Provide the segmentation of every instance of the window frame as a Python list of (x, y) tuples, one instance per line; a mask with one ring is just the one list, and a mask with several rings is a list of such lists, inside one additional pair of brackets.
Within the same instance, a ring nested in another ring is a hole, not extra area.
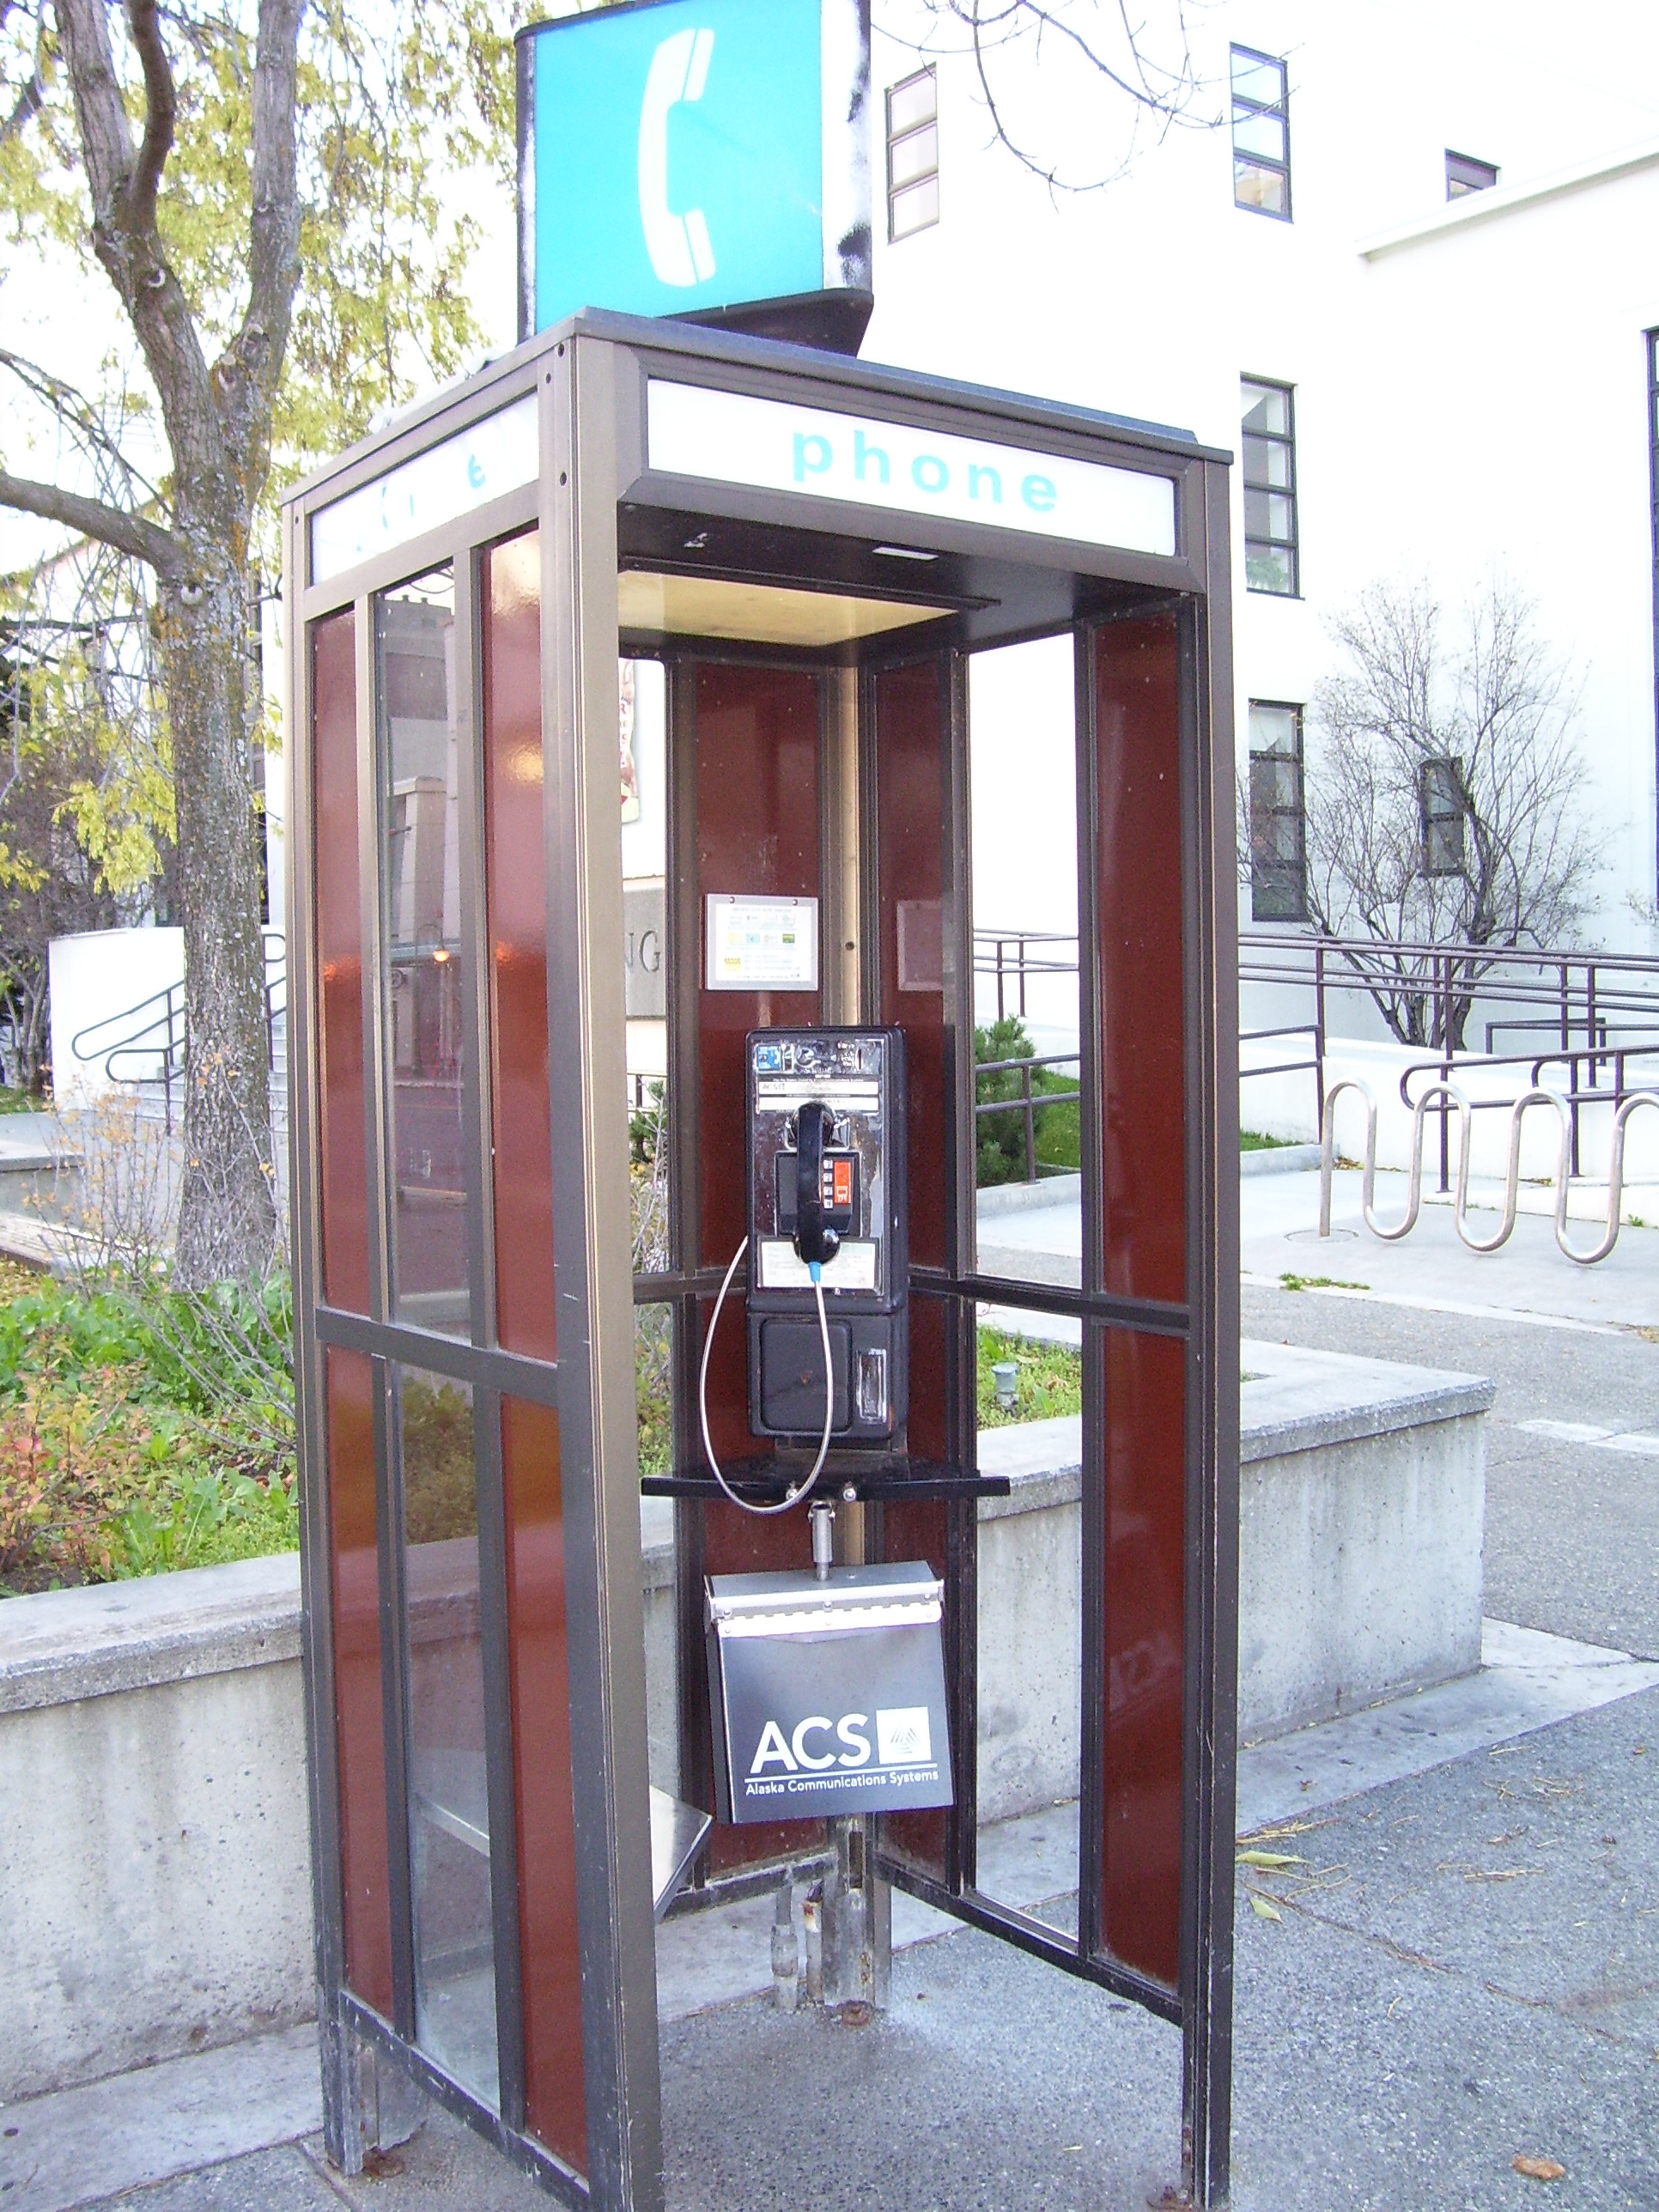
[[(1449, 204), (1481, 191), (1496, 189), (1499, 182), (1500, 172), (1498, 165), (1447, 148), (1444, 151), (1446, 198)], [(1458, 175), (1454, 166), (1460, 165), (1464, 173)]]
[[(939, 107), (936, 64), (930, 63), (886, 88), (884, 100), (887, 223), (888, 244), (895, 245), (939, 224), (938, 127)], [(895, 132), (893, 120), (894, 95), (908, 91), (925, 80), (933, 87), (933, 109), (931, 116)], [(934, 138), (933, 167), (898, 182), (895, 181), (895, 151), (931, 131)], [(931, 180), (935, 186), (933, 214), (927, 220), (902, 229), (896, 228), (895, 206), (900, 194), (909, 193)]]
[[(1245, 590), (1266, 596), (1299, 599), (1303, 596), (1300, 550), (1300, 522), (1296, 417), (1296, 386), (1287, 382), (1245, 373), (1240, 376), (1241, 402), (1248, 387), (1284, 395), (1288, 428), (1285, 433), (1248, 430), (1244, 428), (1245, 414), (1241, 407), (1242, 481), (1244, 495)], [(1249, 525), (1249, 494), (1256, 492), (1285, 497), (1290, 507), (1290, 537), (1284, 539), (1252, 534)], [(1286, 483), (1281, 485), (1250, 478), (1248, 441), (1253, 438), (1282, 447), (1287, 455)], [(1251, 581), (1249, 562), (1252, 547), (1288, 552), (1291, 580), (1289, 590)]]
[[(1468, 847), (1466, 830), (1468, 805), (1462, 761), (1459, 757), (1446, 755), (1425, 757), (1419, 762), (1418, 773), (1421, 868), (1425, 877), (1434, 879), (1461, 878), (1466, 874)], [(1448, 837), (1448, 824), (1455, 824), (1455, 856), (1451, 855), (1449, 841), (1445, 851), (1437, 854), (1437, 842)]]
[[(1234, 206), (1287, 224), (1293, 220), (1291, 139), (1288, 114), (1288, 66), (1285, 59), (1236, 43), (1230, 44), (1229, 87), (1231, 103), (1230, 137), (1233, 160)], [(1283, 160), (1239, 149), (1237, 134), (1240, 120), (1260, 115), (1273, 115), (1282, 127)], [(1283, 179), (1284, 208), (1272, 208), (1238, 197), (1239, 165), (1241, 161)], [(1234, 66), (1240, 57), (1256, 65), (1263, 65), (1279, 71), (1281, 90), (1277, 102), (1265, 103), (1237, 90)]]
[[(1304, 736), (1305, 703), (1251, 698), (1247, 706), (1247, 732), (1257, 708), (1291, 714), (1292, 720), (1292, 750), (1287, 753), (1274, 746), (1261, 747), (1251, 742), (1249, 751), (1248, 807), (1249, 878), (1252, 922), (1302, 924), (1308, 921)], [(1291, 806), (1258, 807), (1255, 769), (1257, 762), (1290, 763), (1294, 771), (1294, 804)], [(1293, 861), (1259, 860), (1258, 818), (1264, 814), (1274, 821), (1294, 820), (1295, 853)], [(1262, 902), (1269, 895), (1264, 879), (1270, 872), (1286, 873), (1294, 869), (1293, 911), (1262, 911)]]

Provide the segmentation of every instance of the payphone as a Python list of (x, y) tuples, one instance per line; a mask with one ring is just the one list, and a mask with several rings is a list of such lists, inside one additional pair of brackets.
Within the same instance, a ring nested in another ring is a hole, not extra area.
[(760, 1507), (726, 1492), (749, 1510), (777, 1511), (803, 1500), (816, 1484), (831, 1447), (891, 1450), (902, 1431), (908, 1401), (903, 1036), (898, 1029), (826, 1028), (752, 1031), (745, 1040), (748, 1231), (728, 1267), (705, 1342), (702, 1376), (703, 1438), (710, 1468), (726, 1487), (708, 1432), (707, 1380), (709, 1350), (735, 1272), (747, 1253), (748, 1413), (754, 1433), (818, 1449), (806, 1479), (793, 1482), (780, 1504)]

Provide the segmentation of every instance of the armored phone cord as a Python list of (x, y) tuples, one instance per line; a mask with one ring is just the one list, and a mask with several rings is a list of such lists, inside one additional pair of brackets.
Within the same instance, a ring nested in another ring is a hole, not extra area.
[(708, 1464), (725, 1497), (742, 1510), (759, 1516), (775, 1516), (802, 1502), (811, 1493), (827, 1458), (833, 1427), (834, 1401), (832, 1365), (820, 1263), (809, 1261), (809, 1270), (815, 1294), (825, 1372), (825, 1411), (823, 1431), (817, 1458), (805, 1483), (792, 1486), (780, 1502), (768, 1505), (756, 1504), (741, 1498), (728, 1484), (719, 1464), (710, 1437), (707, 1398), (707, 1382), (711, 1350), (723, 1306), (738, 1267), (749, 1247), (746, 1235), (735, 1252), (720, 1290), (705, 1339), (700, 1369), (699, 1396), (702, 1437)]

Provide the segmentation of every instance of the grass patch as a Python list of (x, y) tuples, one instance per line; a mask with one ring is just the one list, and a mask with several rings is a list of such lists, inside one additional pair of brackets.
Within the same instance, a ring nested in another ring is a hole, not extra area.
[(1279, 1279), (1281, 1287), (1287, 1291), (1302, 1291), (1313, 1289), (1337, 1288), (1362, 1291), (1369, 1291), (1370, 1286), (1363, 1283), (1322, 1276), (1303, 1276), (1290, 1272), (1281, 1273)]
[(46, 1111), (47, 1102), (30, 1091), (0, 1083), (0, 1115)]
[[(1082, 1411), (1082, 1360), (1080, 1348), (1012, 1334), (988, 1326), (979, 1327), (976, 1377), (979, 1425), (985, 1429), (1079, 1413)], [(1012, 1360), (1018, 1369), (1016, 1407), (1007, 1413), (996, 1405), (993, 1365)]]
[(1281, 1139), (1261, 1133), (1241, 1129), (1239, 1139), (1241, 1153), (1276, 1149), (1291, 1148), (1293, 1140)]
[(291, 1380), (292, 1307), (286, 1279), (276, 1279), (259, 1295), (228, 1287), (194, 1297), (162, 1285), (71, 1285), (9, 1265), (0, 1277), (0, 1595), (214, 1564), (297, 1547), (299, 1539)]

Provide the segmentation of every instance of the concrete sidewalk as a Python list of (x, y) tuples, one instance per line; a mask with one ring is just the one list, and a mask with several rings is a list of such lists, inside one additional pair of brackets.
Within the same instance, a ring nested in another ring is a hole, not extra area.
[[(1659, 1759), (1659, 1665), (1492, 1623), (1481, 1674), (1245, 1751), (1240, 1763), (1240, 1830), (1285, 1832), (1276, 1845), (1305, 1862), (1278, 1875), (1247, 1875), (1278, 1920), (1241, 1898), (1238, 2148), (1241, 2208), (1406, 2207), (1501, 2203), (1492, 2127), (1521, 2127), (1523, 2104), (1550, 2154), (1595, 2140), (1595, 2097), (1640, 2085), (1659, 2042), (1659, 1900), (1645, 1747)], [(893, 2012), (865, 2032), (775, 2014), (769, 1996), (769, 1897), (668, 1921), (658, 1939), (671, 2205), (688, 2212), (812, 2202), (945, 2208), (1012, 2203), (1137, 2206), (1170, 2178), (1178, 2130), (1178, 2039), (1161, 2024), (906, 1899), (896, 1899)], [(404, 2212), (439, 2204), (527, 2209), (547, 2201), (440, 2113), (377, 2174), (348, 2184), (321, 2160), (314, 2039), (297, 2029), (0, 2112), (0, 2199), (9, 2212), (62, 2212), (83, 2205), (274, 2212), (343, 2201)], [(981, 1877), (989, 1893), (1064, 1918), (1068, 1808), (986, 1832)], [(1450, 2051), (1465, 2078), (1501, 2086), (1511, 2077), (1510, 2009), (1523, 2012), (1526, 2094), (1443, 2109), (1438, 2081)], [(1469, 2193), (1413, 2194), (1395, 2185), (1400, 2157), (1436, 2158), (1448, 2125)], [(1374, 2081), (1356, 2075), (1339, 2094), (1317, 2061), (1323, 2037), (1376, 2041), (1389, 2063)], [(1632, 2194), (1569, 2191), (1561, 2203), (1593, 2206), (1659, 2203), (1659, 2164), (1644, 2166), (1632, 2142)], [(1369, 2136), (1376, 2148), (1378, 2187), (1354, 2166), (1346, 2146)], [(830, 2154), (851, 2111), (859, 2128)]]

